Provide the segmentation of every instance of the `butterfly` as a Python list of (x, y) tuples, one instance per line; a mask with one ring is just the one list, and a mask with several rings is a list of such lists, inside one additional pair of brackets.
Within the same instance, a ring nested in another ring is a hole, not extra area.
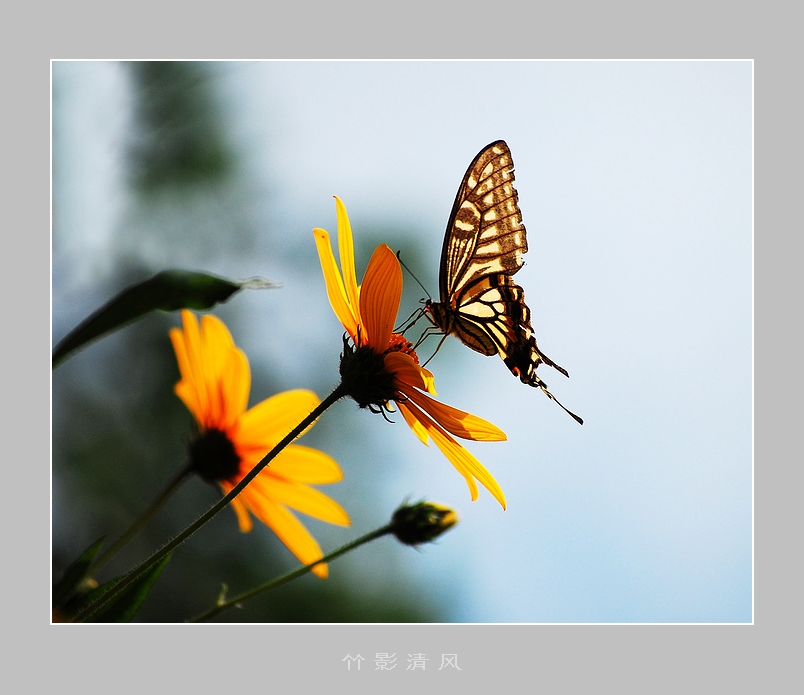
[(550, 392), (535, 371), (541, 362), (568, 376), (568, 372), (539, 351), (531, 324), (531, 313), (525, 302), (523, 289), (511, 278), (524, 264), (523, 256), (528, 250), (525, 230), (514, 184), (514, 171), (510, 150), (504, 141), (498, 140), (483, 148), (468, 167), (458, 190), (448, 222), (440, 260), (439, 285), (440, 301), (426, 300), (424, 309), (434, 326), (446, 335), (455, 335), (468, 347), (486, 356), (499, 354), (510, 371), (524, 383), (540, 389), (578, 422), (583, 424), (583, 420), (563, 406)]

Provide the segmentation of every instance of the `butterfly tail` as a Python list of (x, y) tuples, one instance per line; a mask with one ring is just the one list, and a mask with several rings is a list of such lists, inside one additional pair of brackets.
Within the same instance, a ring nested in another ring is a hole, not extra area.
[[(546, 385), (535, 372), (535, 365), (526, 371), (520, 370), (514, 362), (508, 358), (505, 361), (514, 375), (519, 377), (522, 382), (531, 386), (540, 388), (549, 398), (555, 402), (567, 413), (580, 424), (583, 425), (583, 420), (560, 403), (548, 389)], [(568, 376), (567, 372), (548, 360), (544, 359), (545, 363), (556, 368), (563, 373)], [(540, 352), (539, 354), (543, 359), (544, 357)]]
[(583, 419), (569, 410), (549, 392), (545, 383), (537, 376), (533, 373), (530, 385), (539, 387), (549, 398), (555, 402), (568, 414), (577, 422), (582, 425), (583, 423)]
[(568, 378), (569, 378), (569, 374), (565, 369), (554, 362), (543, 353), (537, 349), (538, 354), (542, 362), (547, 365), (554, 368)]

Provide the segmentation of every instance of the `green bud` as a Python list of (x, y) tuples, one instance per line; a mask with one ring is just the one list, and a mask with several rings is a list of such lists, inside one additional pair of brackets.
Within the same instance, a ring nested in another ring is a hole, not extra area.
[(403, 505), (394, 512), (392, 519), (393, 533), (400, 542), (409, 545), (416, 545), (433, 541), (439, 536), (456, 524), (458, 520), (457, 513), (449, 508), (435, 503), (423, 501), (413, 505)]

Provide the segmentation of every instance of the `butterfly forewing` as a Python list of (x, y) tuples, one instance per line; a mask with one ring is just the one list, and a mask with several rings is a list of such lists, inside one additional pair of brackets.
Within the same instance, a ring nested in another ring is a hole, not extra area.
[(502, 141), (497, 141), (484, 149), (470, 165), (459, 188), (450, 218), (442, 251), (440, 275), (440, 297), (442, 302), (447, 302), (478, 278), (497, 273), (513, 274), (523, 266), (522, 256), (528, 249), (516, 191), (513, 186), (514, 178), (512, 158), (507, 145)]

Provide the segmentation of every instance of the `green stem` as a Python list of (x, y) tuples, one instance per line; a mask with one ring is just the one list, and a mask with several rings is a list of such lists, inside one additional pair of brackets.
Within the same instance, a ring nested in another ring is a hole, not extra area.
[(342, 382), (306, 417), (287, 435), (236, 485), (204, 514), (173, 539), (166, 544), (137, 567), (127, 573), (123, 579), (96, 601), (88, 606), (73, 618), (73, 622), (81, 622), (108, 601), (112, 599), (137, 579), (143, 573), (172, 551), (231, 502), (284, 448), (304, 432), (331, 405), (348, 393)]
[(311, 571), (316, 565), (330, 561), (359, 546), (390, 533), (394, 530), (394, 524), (388, 524), (353, 541), (314, 562), (290, 572), (280, 577), (258, 586), (227, 601), (220, 600), (215, 606), (204, 613), (194, 618), (189, 622), (200, 622), (208, 620), (224, 610), (242, 602), (256, 595), (276, 588)]
[(187, 466), (172, 480), (161, 494), (144, 514), (122, 534), (118, 540), (89, 568), (88, 573), (90, 575), (96, 572), (103, 566), (153, 517), (169, 498), (178, 488), (181, 483), (188, 477), (191, 472), (191, 468)]

